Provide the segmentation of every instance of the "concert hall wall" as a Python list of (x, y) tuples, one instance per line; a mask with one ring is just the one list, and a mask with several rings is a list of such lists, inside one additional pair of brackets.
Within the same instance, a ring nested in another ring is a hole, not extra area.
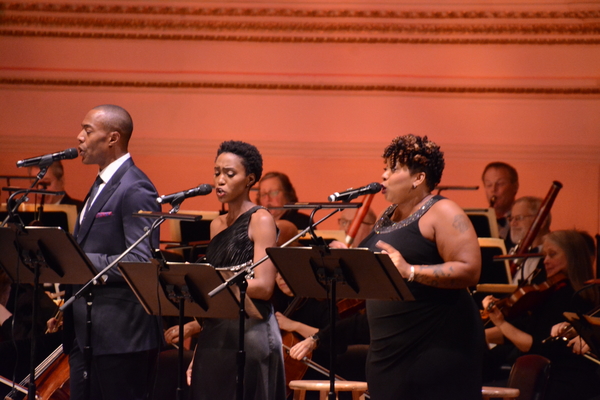
[[(123, 106), (133, 115), (135, 127), (130, 150), (135, 161), (152, 179), (161, 195), (212, 182), (213, 163), (219, 142), (233, 138), (256, 144), (263, 154), (265, 171), (278, 170), (289, 174), (302, 201), (325, 201), (330, 193), (380, 180), (383, 167), (381, 152), (394, 136), (410, 133), (427, 136), (441, 145), (447, 159), (442, 185), (479, 186), (479, 190), (442, 192), (465, 207), (486, 207), (480, 177), (486, 163), (500, 160), (515, 165), (520, 175), (520, 194), (544, 197), (555, 179), (564, 185), (553, 207), (553, 229), (582, 228), (595, 235), (600, 229), (600, 5), (596, 2), (547, 0), (519, 1), (329, 1), (230, 2), (203, 1), (0, 1), (0, 176), (28, 173), (15, 167), (16, 160), (75, 147), (81, 121), (91, 107), (109, 102)], [(73, 197), (84, 198), (97, 170), (72, 159), (64, 162), (68, 193)], [(182, 209), (217, 210), (221, 207), (214, 195), (186, 200)], [(388, 205), (379, 194), (372, 204), (377, 213)], [(335, 229), (337, 215), (320, 228)]]

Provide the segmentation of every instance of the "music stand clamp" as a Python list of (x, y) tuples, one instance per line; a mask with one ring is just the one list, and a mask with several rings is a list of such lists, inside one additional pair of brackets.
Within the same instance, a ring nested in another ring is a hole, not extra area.
[(267, 248), (267, 253), (295, 296), (314, 298), (330, 298), (330, 324), (331, 328), (330, 347), (330, 386), (329, 399), (335, 399), (334, 383), (335, 379), (335, 311), (338, 294), (340, 298), (369, 299), (380, 299), (402, 301), (407, 301), (415, 299), (406, 286), (405, 282), (387, 254), (371, 252), (367, 249), (335, 249), (319, 246), (313, 247), (275, 248)]

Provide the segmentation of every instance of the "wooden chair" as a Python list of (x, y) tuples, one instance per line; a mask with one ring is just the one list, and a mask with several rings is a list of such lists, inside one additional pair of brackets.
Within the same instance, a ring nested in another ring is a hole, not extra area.
[[(324, 380), (294, 380), (289, 383), (289, 387), (294, 390), (294, 400), (304, 400), (306, 396), (306, 391), (316, 391), (320, 392), (320, 399), (323, 400), (327, 399), (330, 387), (330, 381)], [(335, 387), (336, 399), (338, 398), (337, 393), (343, 391), (352, 392), (352, 400), (364, 400), (367, 389), (367, 382), (347, 381), (335, 381)]]
[(529, 354), (518, 357), (512, 367), (508, 381), (508, 386), (514, 388), (519, 388), (520, 394), (517, 400), (542, 400), (544, 399), (549, 377), (549, 371), (551, 363), (550, 360), (542, 356), (533, 354)]

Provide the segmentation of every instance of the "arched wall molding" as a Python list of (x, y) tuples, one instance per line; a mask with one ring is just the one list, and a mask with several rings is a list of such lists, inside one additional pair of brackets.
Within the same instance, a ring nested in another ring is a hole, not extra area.
[(403, 9), (402, 5), (380, 9), (322, 8), (293, 5), (286, 7), (217, 7), (146, 4), (18, 2), (1, 2), (0, 6), (2, 27), (0, 36), (26, 36), (115, 39), (221, 41), (329, 43), (418, 44), (514, 44), (518, 45), (533, 44), (545, 45), (564, 44), (598, 44), (600, 37), (600, 6), (583, 6), (579, 9), (549, 7), (545, 9), (525, 9), (521, 6), (503, 9), (492, 6), (481, 9)]
[[(151, 40), (172, 41), (198, 41), (231, 42), (285, 43), (325, 43), (348, 44), (425, 44), (435, 45), (439, 44), (446, 45), (595, 45), (600, 44), (600, 38), (451, 38), (429, 37), (378, 37), (324, 36), (279, 36), (196, 34), (166, 33), (151, 33), (101, 32), (34, 30), (0, 29), (0, 36), (27, 37), (45, 37), (79, 39)], [(593, 28), (600, 33), (600, 28)]]
[(600, 10), (593, 8), (583, 9), (524, 10), (514, 9), (510, 10), (482, 9), (461, 10), (457, 9), (433, 10), (424, 10), (412, 9), (408, 10), (388, 9), (377, 9), (323, 8), (317, 9), (305, 7), (218, 7), (145, 4), (86, 3), (33, 2), (0, 2), (0, 9), (5, 11), (67, 13), (87, 14), (91, 13), (96, 14), (172, 15), (226, 17), (271, 17), (294, 18), (327, 18), (344, 19), (353, 18), (362, 19), (366, 18), (405, 19), (563, 19), (568, 18), (577, 19), (600, 18)]

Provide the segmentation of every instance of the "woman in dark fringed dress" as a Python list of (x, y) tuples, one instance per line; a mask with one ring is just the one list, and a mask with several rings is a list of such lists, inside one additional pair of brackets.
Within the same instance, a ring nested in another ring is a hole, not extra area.
[[(214, 184), (218, 200), (228, 205), (228, 213), (213, 220), (211, 224), (211, 241), (207, 250), (206, 261), (217, 268), (227, 268), (257, 261), (266, 255), (265, 248), (276, 246), (277, 229), (271, 214), (265, 209), (252, 203), (249, 198), (249, 190), (260, 178), (262, 171), (262, 157), (255, 147), (244, 142), (228, 141), (222, 143), (218, 151), (214, 169)], [(246, 357), (244, 376), (244, 400), (256, 399), (273, 400), (285, 399), (285, 387), (281, 335), (269, 300), (274, 289), (276, 269), (268, 259), (255, 268), (253, 278), (248, 280), (247, 295), (255, 307), (251, 317), (245, 321), (245, 334), (244, 338)], [(193, 360), (188, 371), (188, 380), (191, 384), (191, 400), (236, 399), (236, 387), (239, 321), (235, 319), (204, 319), (201, 324), (196, 324), (196, 329), (200, 331)]]

